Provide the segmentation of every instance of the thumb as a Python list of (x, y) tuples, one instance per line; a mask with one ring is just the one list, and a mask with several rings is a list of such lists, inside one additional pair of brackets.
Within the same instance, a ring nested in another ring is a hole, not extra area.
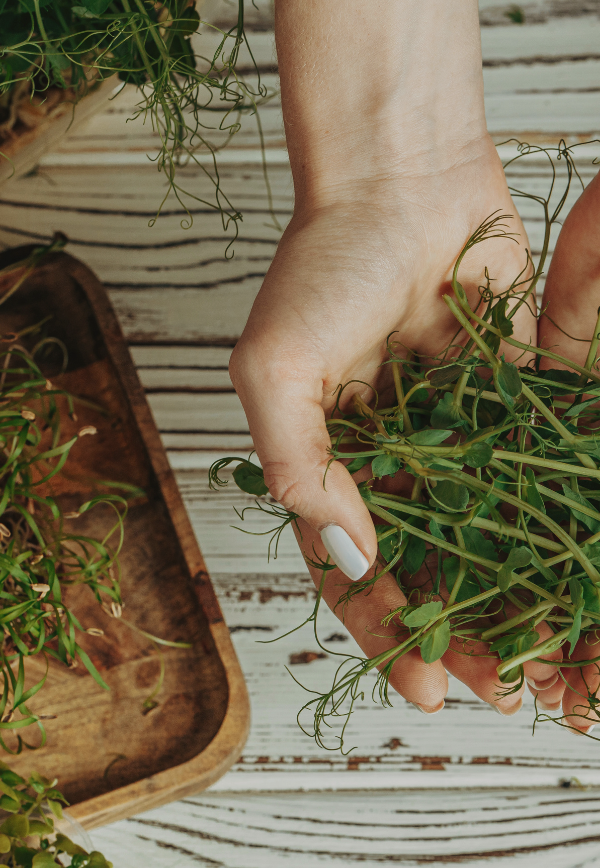
[[(330, 441), (321, 404), (322, 380), (310, 383), (305, 376), (269, 384), (264, 372), (258, 385), (234, 364), (231, 369), (232, 379), (245, 410), (257, 455), (263, 467), (265, 482), (273, 498), (288, 510), (297, 514), (319, 533), (326, 549), (339, 569), (352, 580), (360, 580), (375, 559), (377, 551), (376, 533), (369, 513), (352, 477), (339, 461), (331, 462)], [(305, 552), (310, 558), (313, 552)]]

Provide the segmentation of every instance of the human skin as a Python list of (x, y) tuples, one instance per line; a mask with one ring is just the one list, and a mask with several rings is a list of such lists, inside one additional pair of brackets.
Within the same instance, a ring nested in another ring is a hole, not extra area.
[[(331, 523), (344, 528), (372, 565), (378, 548), (373, 523), (353, 480), (341, 462), (332, 463), (323, 486), (330, 442), (325, 424), (338, 384), (359, 381), (343, 393), (347, 403), (355, 391), (367, 400), (386, 385), (381, 367), (387, 335), (428, 358), (448, 347), (457, 327), (443, 300), (455, 261), (472, 232), (495, 211), (508, 215), (515, 242), (495, 238), (473, 248), (464, 259), (459, 279), (474, 303), (487, 266), (498, 291), (505, 290), (526, 265), (527, 236), (508, 191), (503, 170), (485, 124), (477, 0), (369, 0), (276, 0), (276, 33), (285, 126), (295, 191), (295, 208), (231, 361), (231, 376), (245, 410), (271, 495), (297, 515), (301, 548), (310, 557), (327, 555), (318, 532)], [(497, 661), (490, 657), (466, 657), (451, 650), (437, 663), (425, 665), (417, 649), (394, 664), (389, 683), (409, 701), (430, 713), (442, 708), (448, 685), (446, 669), (504, 714), (520, 709), (524, 687), (509, 697), (498, 697)], [(368, 657), (394, 646), (380, 626), (383, 616), (407, 602), (392, 576), (380, 578), (372, 592), (346, 608), (343, 621)], [(524, 343), (536, 341), (536, 321), (525, 306), (515, 316), (515, 336)], [(349, 581), (339, 570), (328, 572), (323, 599), (333, 609)], [(525, 673), (537, 683), (549, 679), (549, 668), (530, 660)], [(548, 627), (540, 624), (541, 641), (551, 634)], [(509, 346), (505, 357), (516, 358)], [(316, 582), (321, 572), (311, 570)]]

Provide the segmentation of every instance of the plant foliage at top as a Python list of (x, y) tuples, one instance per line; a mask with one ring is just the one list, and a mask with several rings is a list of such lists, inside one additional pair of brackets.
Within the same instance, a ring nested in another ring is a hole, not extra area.
[[(232, 223), (235, 229), (241, 216), (221, 188), (216, 154), (239, 129), (242, 112), (256, 113), (257, 104), (268, 97), (267, 89), (261, 82), (244, 29), (244, 0), (238, 0), (237, 24), (227, 30), (204, 24), (219, 36), (217, 47), (207, 57), (197, 53), (191, 39), (202, 23), (193, 0), (79, 0), (0, 0), (0, 142), (10, 136), (18, 122), (20, 100), (39, 105), (56, 89), (70, 90), (70, 99), (75, 101), (96, 84), (116, 74), (120, 80), (138, 87), (140, 100), (133, 116), (151, 124), (160, 137), (159, 152), (154, 161), (167, 178), (167, 191), (158, 211), (172, 192), (189, 217), (181, 225), (191, 225), (191, 213), (184, 200), (191, 200), (219, 211), (225, 228)], [(178, 165), (196, 164), (213, 185), (214, 199), (204, 199), (182, 189), (175, 174)], [(245, 78), (236, 70), (243, 47), (250, 56), (253, 67), (251, 79)], [(202, 151), (212, 157), (208, 165), (197, 156)], [(219, 143), (209, 139), (216, 132)], [(258, 131), (263, 138), (257, 114)]]

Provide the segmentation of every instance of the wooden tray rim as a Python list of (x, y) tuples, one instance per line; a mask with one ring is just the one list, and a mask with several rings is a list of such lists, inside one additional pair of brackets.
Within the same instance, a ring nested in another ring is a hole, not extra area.
[(49, 256), (40, 268), (62, 266), (83, 290), (96, 318), (119, 381), (129, 401), (139, 433), (144, 443), (179, 541), (200, 604), (205, 613), (216, 648), (225, 670), (229, 691), (228, 705), (221, 726), (210, 744), (191, 760), (91, 799), (72, 805), (68, 811), (81, 825), (88, 829), (116, 821), (202, 791), (221, 777), (239, 757), (247, 738), (250, 724), (250, 704), (244, 677), (194, 533), (122, 331), (105, 289), (94, 273), (79, 260), (66, 253), (61, 252)]

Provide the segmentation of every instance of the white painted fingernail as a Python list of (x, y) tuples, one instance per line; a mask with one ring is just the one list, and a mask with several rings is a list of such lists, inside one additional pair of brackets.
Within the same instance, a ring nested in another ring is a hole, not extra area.
[(342, 572), (353, 581), (357, 581), (364, 576), (369, 566), (367, 559), (344, 529), (337, 525), (333, 524), (324, 528), (320, 534), (322, 542), (333, 561)]

